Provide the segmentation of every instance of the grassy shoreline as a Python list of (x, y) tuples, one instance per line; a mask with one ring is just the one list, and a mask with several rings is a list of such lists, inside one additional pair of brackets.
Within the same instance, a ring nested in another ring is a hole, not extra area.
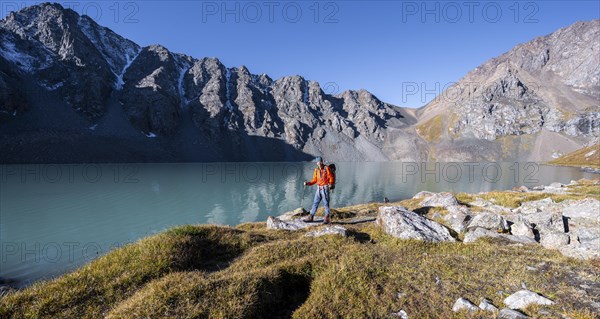
[(600, 144), (596, 144), (591, 146), (582, 148), (573, 152), (551, 161), (547, 163), (551, 165), (564, 166), (576, 167), (585, 168), (590, 168), (596, 170), (600, 170)]
[[(500, 308), (504, 298), (524, 286), (556, 301), (552, 306), (532, 306), (523, 311), (535, 318), (555, 317), (596, 318), (598, 309), (590, 305), (600, 294), (600, 260), (578, 260), (562, 256), (558, 251), (542, 249), (537, 245), (516, 245), (498, 240), (484, 239), (474, 243), (430, 243), (412, 240), (400, 240), (387, 235), (374, 223), (346, 224), (349, 236), (305, 237), (305, 231), (268, 230), (264, 222), (242, 224), (235, 227), (208, 225), (192, 225), (177, 227), (115, 250), (72, 272), (49, 281), (43, 281), (0, 298), (0, 318), (251, 318), (258, 317), (281, 318), (387, 318), (402, 309), (412, 318), (496, 318), (488, 313), (452, 313), (451, 308), (458, 297), (465, 297), (476, 303), (482, 298), (487, 298)], [(455, 194), (460, 202), (467, 203), (477, 197), (509, 207), (517, 207), (520, 203), (549, 197), (556, 201), (587, 198), (600, 199), (600, 187), (590, 182), (583, 182), (567, 194), (531, 193), (507, 191), (478, 194)], [(366, 216), (376, 216), (378, 206), (402, 205), (433, 219), (448, 212), (441, 208), (419, 208), (419, 200), (410, 199), (395, 203), (371, 203), (334, 209), (334, 221)]]

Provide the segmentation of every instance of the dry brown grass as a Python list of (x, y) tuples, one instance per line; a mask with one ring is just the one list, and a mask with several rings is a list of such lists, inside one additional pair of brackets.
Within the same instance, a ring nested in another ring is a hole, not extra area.
[(600, 144), (596, 144), (589, 147), (582, 148), (578, 150), (563, 156), (559, 158), (549, 162), (551, 164), (567, 166), (590, 167), (600, 169)]
[(442, 136), (443, 132), (443, 119), (442, 115), (437, 115), (426, 122), (417, 126), (416, 131), (422, 138), (429, 142), (436, 142), (440, 140)]

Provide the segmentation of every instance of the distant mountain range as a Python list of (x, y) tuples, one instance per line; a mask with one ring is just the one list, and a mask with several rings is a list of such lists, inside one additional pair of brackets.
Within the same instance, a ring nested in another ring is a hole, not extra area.
[(296, 75), (273, 80), (267, 75), (252, 74), (245, 66), (228, 68), (215, 58), (196, 59), (183, 54), (174, 53), (159, 45), (143, 47), (58, 4), (43, 3), (13, 12), (0, 22), (0, 148), (0, 163), (226, 161), (297, 161), (320, 155), (331, 161), (443, 160), (547, 160), (594, 142), (600, 133), (600, 20), (581, 22), (521, 45), (473, 70), (433, 102), (419, 109), (405, 109), (383, 102), (366, 90), (346, 91), (337, 95), (326, 94), (317, 82)]

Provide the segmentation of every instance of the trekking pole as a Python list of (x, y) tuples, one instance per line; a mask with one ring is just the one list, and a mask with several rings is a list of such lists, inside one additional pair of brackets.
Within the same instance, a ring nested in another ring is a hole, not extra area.
[(303, 187), (303, 192), (301, 202), (300, 207), (303, 207), (303, 202), (305, 195), (305, 191), (306, 187), (305, 183)]

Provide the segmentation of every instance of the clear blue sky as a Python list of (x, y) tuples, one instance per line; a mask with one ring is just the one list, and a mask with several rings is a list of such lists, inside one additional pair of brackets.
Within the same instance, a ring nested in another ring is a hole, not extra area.
[[(254, 73), (266, 73), (275, 79), (288, 75), (299, 74), (324, 86), (329, 83), (327, 92), (366, 88), (384, 101), (401, 106), (418, 107), (430, 100), (447, 84), (458, 80), (470, 70), (484, 62), (509, 50), (515, 45), (549, 33), (578, 21), (600, 18), (600, 1), (505, 1), (485, 2), (463, 1), (176, 1), (114, 1), (60, 1), (63, 5), (89, 15), (100, 23), (141, 45), (162, 44), (172, 51), (184, 53), (197, 58), (208, 56), (218, 58), (228, 67), (245, 65)], [(15, 7), (35, 2), (11, 1), (1, 0), (0, 5), (2, 16)], [(409, 94), (406, 87), (419, 87), (419, 92)]]

